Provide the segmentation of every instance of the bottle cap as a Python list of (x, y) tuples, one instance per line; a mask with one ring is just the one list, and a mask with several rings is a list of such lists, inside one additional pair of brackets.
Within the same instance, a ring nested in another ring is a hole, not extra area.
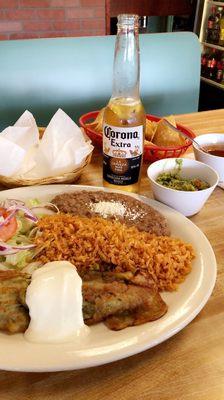
[(121, 14), (117, 16), (118, 21), (118, 25), (135, 26), (136, 24), (138, 25), (139, 20), (139, 16), (135, 14)]

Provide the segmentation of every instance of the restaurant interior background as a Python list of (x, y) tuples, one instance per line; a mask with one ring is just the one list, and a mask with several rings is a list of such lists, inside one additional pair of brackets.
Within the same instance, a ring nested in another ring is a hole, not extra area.
[(224, 107), (224, 47), (219, 45), (206, 43), (206, 36), (207, 22), (213, 6), (217, 12), (217, 7), (224, 7), (224, 1), (196, 0), (174, 0), (170, 1), (164, 0), (91, 0), (0, 0), (0, 40), (8, 40), (53, 37), (61, 37), (105, 35), (116, 34), (116, 16), (120, 13), (136, 13), (141, 16), (141, 33), (146, 33), (180, 31), (192, 31), (197, 34), (202, 45), (202, 53), (208, 57), (213, 50), (219, 57), (223, 77), (220, 82), (205, 75), (201, 79), (199, 110), (207, 110), (220, 108)]

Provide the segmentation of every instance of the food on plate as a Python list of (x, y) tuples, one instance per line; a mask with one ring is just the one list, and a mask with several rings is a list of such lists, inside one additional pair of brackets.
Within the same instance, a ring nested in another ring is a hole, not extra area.
[(209, 188), (210, 187), (208, 183), (203, 180), (198, 178), (198, 177), (187, 178), (181, 175), (182, 164), (182, 160), (180, 159), (176, 159), (176, 164), (177, 166), (173, 171), (169, 172), (164, 172), (159, 174), (156, 180), (156, 182), (168, 188), (184, 191), (198, 191)]
[(13, 270), (9, 270), (5, 271), (0, 271), (0, 330), (6, 332), (13, 333), (24, 332), (28, 325), (29, 321), (29, 315), (25, 307), (25, 301), (26, 289), (30, 282), (30, 276), (26, 274), (21, 274), (20, 272)]
[(85, 217), (73, 216), (69, 214), (58, 214), (43, 217), (38, 221), (36, 234), (34, 238), (37, 252), (35, 259), (42, 263), (56, 260), (67, 260), (76, 265), (78, 272), (81, 273), (90, 269), (108, 269), (115, 273), (131, 271), (134, 275), (138, 270), (144, 272), (149, 279), (153, 279), (159, 290), (175, 290), (178, 283), (182, 282), (191, 269), (191, 262), (194, 257), (193, 247), (189, 244), (186, 244), (179, 239), (166, 236), (158, 236), (145, 232), (141, 232), (135, 227), (129, 227), (117, 221), (108, 220), (98, 217), (89, 218)]
[(4, 207), (0, 207), (0, 241), (6, 241), (10, 239), (15, 233), (17, 229), (17, 222), (16, 217), (9, 211), (8, 213), (7, 211)]
[[(145, 140), (144, 144), (148, 146), (148, 145), (155, 146), (172, 147), (181, 146), (185, 144), (185, 139), (177, 132), (176, 132), (163, 123), (163, 118), (157, 122), (146, 119), (145, 134)], [(93, 122), (85, 124), (86, 126), (96, 131), (97, 132), (102, 134), (103, 128), (103, 122), (104, 112), (105, 108), (102, 108)], [(176, 126), (175, 117), (171, 115), (172, 116), (165, 117), (175, 128)]]
[(113, 330), (119, 330), (129, 326), (132, 326), (155, 320), (165, 314), (167, 310), (167, 306), (156, 289), (153, 281), (148, 282), (146, 286), (139, 285), (139, 281), (142, 282), (142, 277), (130, 280), (127, 275), (121, 274), (116, 276), (110, 272), (91, 271), (83, 277), (83, 310), (85, 322), (89, 325), (102, 321), (104, 321), (107, 327)]
[(160, 213), (150, 206), (130, 196), (111, 192), (97, 191), (89, 191), (83, 190), (78, 192), (61, 194), (52, 199), (52, 203), (56, 205), (60, 212), (89, 217), (95, 216), (99, 216), (104, 218), (115, 219), (129, 226), (136, 226), (138, 230), (166, 236), (170, 235), (170, 230), (166, 218)]
[[(51, 203), (42, 203), (37, 199), (29, 200), (26, 204), (19, 200), (7, 200), (0, 205), (5, 209), (0, 226), (0, 233), (12, 219), (16, 218), (16, 230), (9, 239), (0, 242), (0, 330), (10, 333), (25, 332), (28, 339), (32, 341), (59, 341), (68, 340), (78, 327), (83, 325), (83, 320), (88, 325), (103, 321), (109, 329), (117, 330), (155, 320), (165, 314), (167, 306), (160, 295), (160, 291), (174, 291), (190, 272), (194, 255), (193, 247), (180, 239), (171, 237), (166, 219), (156, 210), (132, 197), (118, 193), (98, 191), (79, 191), (74, 193), (63, 193), (55, 197)], [(64, 329), (62, 322), (63, 317), (71, 322), (67, 324), (68, 331)], [(75, 314), (81, 325), (72, 325)], [(74, 297), (72, 299), (70, 282), (74, 289)], [(82, 278), (82, 312), (80, 297)], [(56, 301), (61, 306), (57, 308)], [(75, 308), (76, 301), (78, 309)]]
[[(115, 277), (108, 272), (104, 273), (90, 271), (84, 278), (82, 287), (83, 303), (83, 315), (85, 323), (88, 325), (104, 321), (108, 328), (113, 330), (117, 330), (155, 320), (165, 314), (167, 310), (167, 306), (156, 289), (152, 280), (146, 287), (133, 282), (138, 282), (138, 278), (132, 282), (127, 281), (125, 275), (115, 279)], [(31, 276), (17, 271), (0, 271), (0, 285), (1, 307), (4, 307), (4, 313), (1, 313), (0, 321), (3, 319), (5, 323), (1, 325), (1, 330), (11, 333), (24, 332), (29, 332), (29, 325), (30, 321), (28, 308), (25, 299), (27, 290), (30, 298), (30, 288)], [(44, 298), (45, 304), (42, 304), (42, 309), (33, 310), (38, 313), (39, 324), (36, 327), (35, 338), (32, 334), (32, 339), (36, 341), (46, 341), (49, 334), (48, 341), (52, 338), (53, 333), (50, 331), (45, 332), (45, 328), (48, 323), (45, 317), (40, 323), (40, 315), (50, 318), (50, 326), (52, 321), (57, 334), (61, 324), (57, 325), (57, 316), (58, 312), (54, 309), (56, 314), (51, 317), (48, 312), (43, 315), (42, 310), (48, 306), (48, 296)], [(16, 279), (20, 282), (22, 296), (14, 296), (10, 304), (13, 307), (7, 308), (7, 298), (3, 296), (4, 291), (12, 287)], [(11, 311), (12, 309), (16, 309), (16, 314)], [(37, 272), (41, 274), (41, 268)], [(42, 294), (38, 291), (37, 296)], [(139, 282), (143, 283), (141, 277)], [(12, 318), (13, 319), (13, 327), (11, 323)]]
[(29, 341), (33, 342), (54, 343), (60, 343), (75, 340), (79, 340), (88, 334), (89, 330), (84, 323), (82, 309), (82, 281), (76, 270), (75, 266), (66, 261), (55, 261), (46, 264), (33, 273), (30, 284), (27, 289), (25, 302), (29, 310), (30, 322), (25, 334), (25, 338)]

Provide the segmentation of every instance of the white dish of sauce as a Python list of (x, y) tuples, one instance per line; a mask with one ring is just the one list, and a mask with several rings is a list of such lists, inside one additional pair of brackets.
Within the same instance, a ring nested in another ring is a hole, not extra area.
[(205, 152), (197, 148), (193, 144), (194, 153), (196, 160), (200, 161), (212, 167), (218, 173), (220, 182), (224, 182), (224, 133), (214, 133), (210, 134), (204, 134), (195, 138), (196, 142), (208, 151)]

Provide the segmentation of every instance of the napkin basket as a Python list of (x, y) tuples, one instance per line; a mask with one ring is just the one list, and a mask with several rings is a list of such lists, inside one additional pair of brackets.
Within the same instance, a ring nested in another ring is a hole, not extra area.
[[(86, 167), (90, 162), (91, 161), (92, 151), (86, 158), (83, 163), (83, 165), (75, 169), (70, 172), (63, 174), (59, 176), (51, 176), (43, 178), (29, 179), (23, 179), (21, 176), (21, 179), (18, 175), (16, 178), (12, 177), (8, 177), (1, 175), (0, 176), (0, 185), (2, 185), (9, 188), (25, 186), (42, 185), (58, 183), (72, 183), (78, 180), (81, 175)], [(40, 127), (42, 128), (39, 128), (39, 135), (40, 139), (42, 138), (45, 128)], [(89, 141), (89, 139), (86, 135), (86, 140)]]

